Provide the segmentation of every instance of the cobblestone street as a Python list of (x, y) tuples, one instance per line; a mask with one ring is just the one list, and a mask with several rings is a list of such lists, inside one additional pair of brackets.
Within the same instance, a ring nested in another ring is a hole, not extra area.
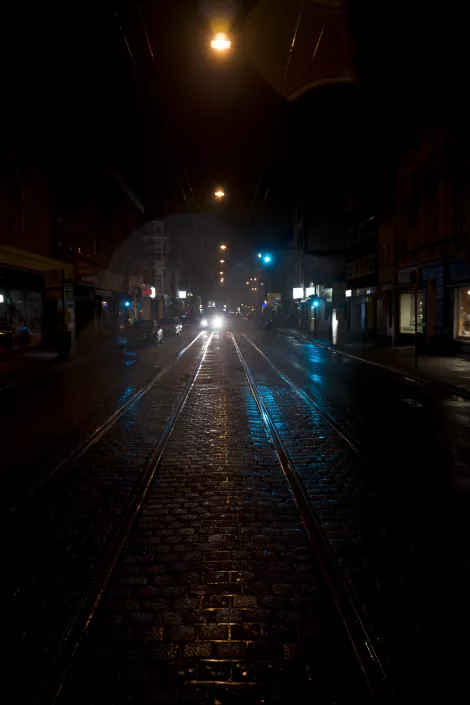
[[(351, 393), (345, 404), (346, 386), (353, 384), (356, 367), (343, 364), (338, 371), (330, 353), (245, 326), (233, 330), (187, 335), (182, 344), (171, 346), (140, 394), (74, 455), (65, 440), (52, 454), (44, 453), (44, 470), (64, 453), (64, 464), (32, 491), (28, 486), (8, 518), (12, 567), (6, 580), (11, 609), (11, 670), (23, 702), (98, 703), (301, 703), (394, 702), (425, 692), (421, 678), (428, 667), (444, 666), (430, 686), (450, 692), (459, 685), (459, 651), (450, 643), (442, 650), (448, 627), (460, 615), (463, 636), (468, 595), (468, 555), (464, 541), (466, 493), (453, 494), (445, 488), (458, 475), (459, 459), (435, 485), (424, 477), (415, 452), (398, 463), (410, 438), (401, 431), (412, 420), (415, 431), (421, 429), (420, 411), (458, 429), (459, 417), (445, 417), (431, 391), (415, 388), (409, 417), (403, 415), (401, 398), (410, 398), (410, 388), (389, 385), (386, 375), (359, 400)], [(367, 406), (374, 393), (381, 396), (398, 442), (388, 458), (380, 457), (378, 438), (372, 438)], [(405, 492), (400, 478), (415, 469)], [(459, 445), (459, 458), (466, 458), (467, 446)], [(434, 522), (439, 505), (440, 524)]]

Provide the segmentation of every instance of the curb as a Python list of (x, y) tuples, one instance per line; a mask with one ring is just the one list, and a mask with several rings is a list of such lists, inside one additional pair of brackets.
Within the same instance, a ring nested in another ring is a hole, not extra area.
[(425, 384), (437, 387), (449, 393), (470, 399), (470, 390), (454, 385), (450, 385), (435, 379), (431, 379), (412, 374), (391, 366), (364, 358), (338, 349), (326, 343), (324, 344), (314, 341), (301, 335), (295, 335), (291, 333), (283, 333), (280, 329), (275, 329), (276, 333), (299, 340), (311, 344), (335, 354), (339, 354), (362, 363), (367, 364), (381, 368), (393, 373), (401, 375), (410, 379), (419, 384)]

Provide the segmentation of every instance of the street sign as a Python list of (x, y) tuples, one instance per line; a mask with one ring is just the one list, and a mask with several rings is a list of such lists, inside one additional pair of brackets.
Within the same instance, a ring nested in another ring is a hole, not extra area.
[(274, 308), (278, 308), (281, 304), (281, 294), (279, 293), (269, 293), (267, 296), (267, 304), (272, 307)]

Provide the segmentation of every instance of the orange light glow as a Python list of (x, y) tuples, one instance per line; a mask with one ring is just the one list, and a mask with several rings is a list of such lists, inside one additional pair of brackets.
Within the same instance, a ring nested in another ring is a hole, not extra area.
[(219, 32), (211, 41), (211, 48), (217, 51), (221, 52), (229, 50), (231, 46), (231, 40), (228, 39), (225, 33)]

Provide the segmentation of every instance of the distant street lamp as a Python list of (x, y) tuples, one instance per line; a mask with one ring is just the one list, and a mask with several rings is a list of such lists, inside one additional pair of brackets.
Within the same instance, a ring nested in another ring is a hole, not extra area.
[(224, 259), (220, 259), (220, 263), (223, 264), (225, 263), (225, 260)]
[(219, 247), (222, 250), (226, 250), (227, 248), (228, 247), (224, 244), (220, 244)]
[(214, 193), (215, 197), (218, 199), (222, 199), (225, 195), (225, 193), (223, 189), (222, 188), (218, 188)]
[(231, 40), (228, 39), (225, 33), (219, 32), (211, 41), (211, 48), (216, 51), (221, 52), (228, 51), (231, 47)]

